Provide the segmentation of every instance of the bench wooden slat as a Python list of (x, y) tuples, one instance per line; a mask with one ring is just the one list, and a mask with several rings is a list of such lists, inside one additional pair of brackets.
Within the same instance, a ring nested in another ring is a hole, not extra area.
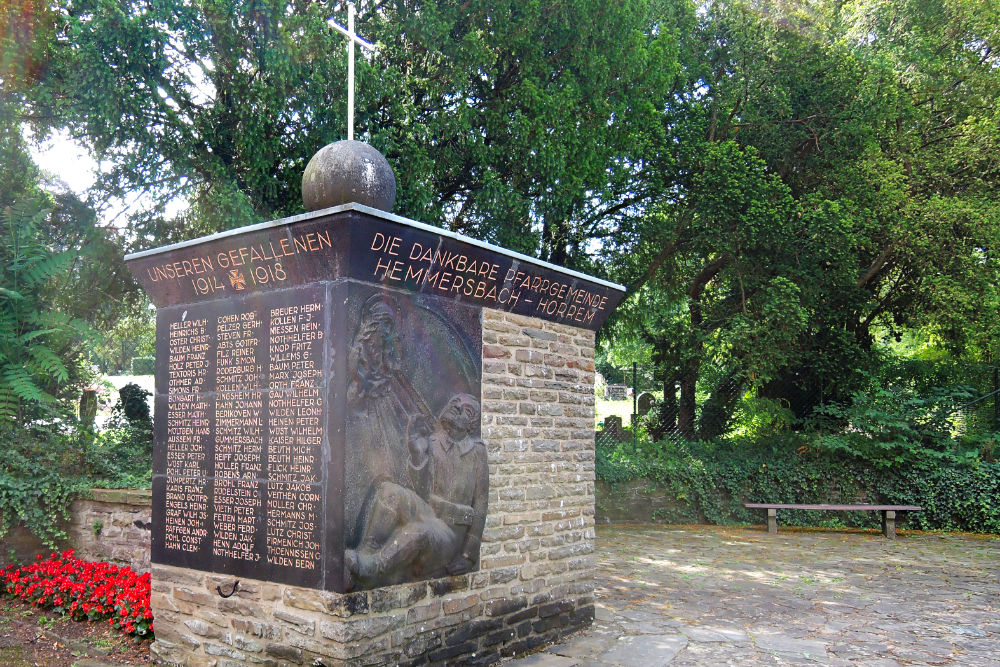
[(790, 509), (824, 511), (880, 511), (882, 515), (883, 534), (890, 539), (894, 539), (896, 535), (896, 512), (921, 511), (922, 507), (913, 505), (880, 505), (868, 504), (846, 505), (820, 504), (755, 503), (744, 503), (744, 507), (750, 509), (766, 509), (768, 533), (777, 534), (777, 509)]
[(923, 507), (911, 505), (843, 505), (821, 504), (779, 504), (757, 503), (744, 503), (744, 507), (750, 509), (789, 509), (843, 511), (859, 510), (882, 511), (921, 511)]

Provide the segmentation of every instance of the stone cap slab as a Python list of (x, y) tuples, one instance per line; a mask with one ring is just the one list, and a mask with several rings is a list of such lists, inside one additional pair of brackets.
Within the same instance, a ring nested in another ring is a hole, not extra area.
[(599, 328), (625, 295), (625, 287), (474, 239), (356, 203), (352, 203), (253, 225), (125, 256), (126, 263), (157, 307), (191, 303), (316, 282), (351, 279), (530, 316), (592, 330)]
[(128, 505), (144, 506), (149, 507), (152, 503), (152, 491), (148, 489), (104, 489), (96, 488), (90, 490), (90, 500), (101, 502)]

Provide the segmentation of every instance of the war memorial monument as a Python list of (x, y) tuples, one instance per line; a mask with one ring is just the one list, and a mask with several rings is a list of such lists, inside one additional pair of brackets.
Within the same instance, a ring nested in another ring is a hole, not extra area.
[(156, 637), (153, 656), (161, 664), (488, 664), (502, 656), (522, 653), (589, 623), (593, 615), (594, 470), (593, 335), (623, 296), (622, 287), (388, 213), (395, 197), (395, 179), (384, 157), (363, 143), (345, 140), (326, 147), (314, 156), (302, 180), (307, 213), (129, 255), (126, 262), (157, 307), (152, 579)]

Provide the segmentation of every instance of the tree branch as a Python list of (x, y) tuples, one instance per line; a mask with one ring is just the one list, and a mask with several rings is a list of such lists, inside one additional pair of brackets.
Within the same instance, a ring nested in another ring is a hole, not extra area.
[(732, 256), (727, 253), (720, 256), (705, 266), (693, 280), (687, 294), (693, 301), (699, 301), (705, 286), (731, 261)]
[(892, 244), (888, 244), (875, 260), (858, 279), (855, 287), (862, 288), (883, 269), (892, 252)]
[(680, 241), (683, 232), (690, 218), (690, 214), (682, 214), (679, 225), (671, 242), (662, 248), (639, 279), (629, 286), (628, 293), (632, 294), (636, 292), (654, 277), (663, 263), (667, 260), (677, 247)]

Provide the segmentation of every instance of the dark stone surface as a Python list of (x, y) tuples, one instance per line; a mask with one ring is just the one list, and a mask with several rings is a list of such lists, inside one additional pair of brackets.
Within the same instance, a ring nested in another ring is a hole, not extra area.
[(342, 539), (338, 524), (325, 521), (324, 488), (336, 470), (327, 463), (328, 379), (330, 312), (330, 294), (326, 286), (312, 286), (159, 309), (157, 320), (157, 352), (152, 551), (152, 562), (315, 587), (324, 585), (324, 561)]
[(630, 441), (632, 437), (630, 432), (623, 428), (621, 417), (616, 415), (606, 416), (604, 422), (604, 426), (599, 436), (603, 441), (612, 440), (620, 442)]
[(655, 400), (654, 395), (646, 391), (639, 394), (637, 401), (638, 416), (643, 416), (649, 413)]
[(468, 589), (469, 583), (467, 577), (461, 576), (457, 576), (447, 578), (437, 579), (430, 582), (430, 587), (431, 591), (434, 596), (442, 596), (449, 593)]
[(168, 248), (158, 253), (129, 257), (128, 265), (157, 307), (193, 303), (347, 278), (469, 304), (522, 314), (592, 330), (598, 329), (625, 294), (608, 286), (482, 246), (471, 240), (450, 237), (395, 217), (387, 218), (366, 211), (349, 209), (337, 212), (311, 214), (262, 224)]
[[(153, 562), (339, 591), (368, 588), (478, 569), (479, 543), (485, 518), (488, 481), (478, 411), (481, 337), (477, 311), (470, 306), (341, 280), (159, 309), (158, 318), (154, 488)], [(379, 492), (391, 485), (407, 514), (386, 512)], [(466, 427), (460, 434), (449, 415), (457, 406), (466, 411)], [(356, 561), (344, 566), (345, 549), (356, 558), (367, 558), (371, 569), (359, 572)], [(422, 449), (421, 476), (412, 474), (414, 449)]]
[(607, 400), (624, 400), (628, 397), (627, 395), (628, 387), (623, 384), (608, 384), (605, 388), (604, 398)]
[(453, 575), (478, 569), (479, 546), (485, 521), (488, 484), (485, 444), (480, 440), (480, 385), (481, 327), (476, 309), (443, 300), (360, 287), (353, 288), (346, 305), (349, 320), (354, 322), (348, 350), (346, 433), (346, 479), (353, 481), (344, 490), (345, 542), (349, 585), (360, 588)]
[[(128, 265), (158, 307), (152, 541), (152, 562), (341, 592), (430, 579), (434, 596), (468, 588), (468, 572), (477, 570), (488, 495), (486, 448), (480, 434), (481, 308), (485, 306), (596, 329), (623, 295), (615, 289), (396, 218), (352, 207), (258, 225), (128, 258)], [(545, 339), (553, 333), (532, 330), (529, 334)]]
[(342, 140), (324, 146), (310, 160), (303, 173), (302, 186), (303, 203), (307, 211), (313, 211), (351, 202), (355, 202), (384, 211), (391, 211), (396, 197), (396, 179), (386, 158), (375, 148), (362, 142), (350, 140)]
[(515, 598), (503, 598), (491, 601), (486, 604), (485, 610), (486, 616), (503, 616), (520, 610), (526, 607), (526, 600), (523, 596)]
[(302, 649), (286, 646), (280, 644), (268, 643), (265, 648), (266, 653), (270, 656), (279, 660), (286, 661), (295, 664), (303, 664), (303, 658)]
[(363, 229), (356, 229), (351, 238), (351, 271), (356, 277), (391, 286), (531, 316), (594, 330), (600, 326), (624, 295), (608, 287), (523, 260), (429, 231), (372, 218), (366, 221)]

